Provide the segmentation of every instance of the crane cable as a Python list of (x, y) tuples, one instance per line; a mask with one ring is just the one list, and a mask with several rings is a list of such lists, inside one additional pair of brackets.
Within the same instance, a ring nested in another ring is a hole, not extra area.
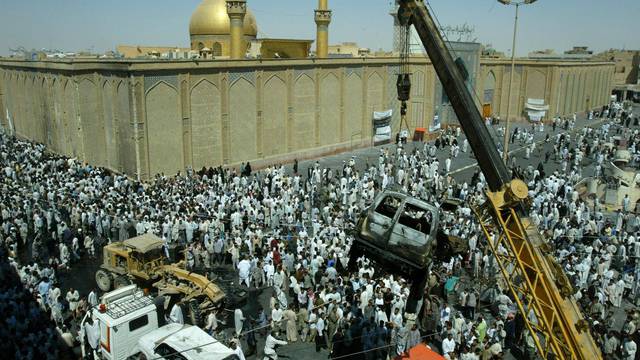
[(409, 65), (410, 53), (410, 47), (411, 25), (410, 17), (406, 14), (402, 12), (402, 7), (399, 7), (397, 13), (397, 19), (396, 20), (401, 27), (398, 35), (397, 33), (399, 44), (399, 68), (396, 85), (397, 95), (397, 99), (401, 102), (400, 115), (400, 126), (399, 131), (408, 130), (409, 128), (406, 116), (408, 111), (408, 107), (407, 103), (411, 95), (410, 63)]

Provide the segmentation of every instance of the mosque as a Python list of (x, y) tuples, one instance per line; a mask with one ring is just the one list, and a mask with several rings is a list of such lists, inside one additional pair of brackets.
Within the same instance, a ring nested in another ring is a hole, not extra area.
[[(45, 144), (50, 150), (142, 179), (162, 173), (169, 175), (190, 168), (237, 165), (249, 160), (254, 167), (320, 156), (372, 145), (376, 132), (374, 119), (387, 121), (393, 133), (401, 130), (395, 84), (399, 61), (397, 56), (332, 57), (329, 53), (329, 38), (332, 13), (327, 0), (319, 0), (317, 9), (309, 9), (309, 23), (317, 28), (316, 40), (258, 38), (258, 21), (249, 9), (247, 0), (203, 0), (193, 14), (190, 22), (189, 57), (182, 59), (53, 59), (31, 60), (0, 57), (0, 122), (4, 128), (18, 136)], [(514, 89), (509, 99), (508, 88), (511, 67), (508, 59), (482, 58), (480, 44), (452, 43), (451, 48), (463, 61), (469, 74), (468, 85), (474, 94), (479, 108), (486, 114), (506, 118), (507, 102), (519, 119), (541, 118), (547, 120), (555, 116), (565, 116), (608, 104), (612, 88), (615, 64), (606, 61), (517, 59), (514, 76)], [(408, 130), (411, 134), (418, 128), (436, 132), (442, 125), (455, 124), (456, 120), (428, 57), (418, 54), (410, 58), (413, 87), (408, 112)]]

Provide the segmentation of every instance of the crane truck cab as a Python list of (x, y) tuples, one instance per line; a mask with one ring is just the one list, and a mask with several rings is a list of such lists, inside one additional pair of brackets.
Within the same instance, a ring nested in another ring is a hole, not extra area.
[(105, 294), (102, 298), (100, 304), (88, 311), (80, 324), (81, 334), (82, 353), (84, 358), (93, 350), (99, 358), (109, 360), (124, 360), (137, 353), (137, 343), (141, 337), (157, 329), (165, 320), (159, 318), (159, 313), (152, 297), (145, 294), (134, 285), (129, 285)]

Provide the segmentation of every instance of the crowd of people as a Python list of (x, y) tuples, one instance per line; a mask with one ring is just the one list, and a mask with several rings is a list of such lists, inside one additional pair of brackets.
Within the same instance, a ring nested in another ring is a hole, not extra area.
[[(297, 167), (273, 166), (253, 173), (248, 163), (243, 169), (211, 168), (172, 176), (158, 175), (146, 183), (47, 152), (43, 145), (23, 141), (4, 134), (0, 137), (2, 245), (27, 292), (10, 295), (30, 298), (31, 313), (49, 318), (64, 343), (74, 344), (73, 322), (99, 301), (97, 290), (84, 295), (71, 288), (60, 289), (58, 273), (72, 271), (77, 260), (99, 258), (101, 245), (150, 232), (159, 235), (169, 248), (178, 244), (185, 247), (188, 268), (207, 274), (222, 266), (237, 272), (238, 286), (259, 289), (273, 296), (255, 318), (236, 310), (233, 321), (227, 321), (237, 338), (231, 348), (246, 347), (244, 354), (258, 353), (256, 337), (265, 337), (264, 355), (277, 359), (276, 346), (294, 342), (310, 342), (336, 359), (388, 359), (424, 341), (449, 359), (500, 359), (505, 353), (533, 355), (536, 347), (507, 287), (501, 282), (497, 265), (470, 207), (484, 201), (485, 179), (479, 171), (469, 179), (453, 179), (450, 159), (469, 152), (469, 145), (458, 130), (450, 128), (436, 142), (417, 147), (391, 146), (382, 148), (376, 162), (364, 164), (354, 157), (336, 169), (322, 167), (317, 162), (301, 174)], [(557, 259), (577, 289), (574, 296), (591, 322), (592, 332), (606, 355), (636, 359), (638, 313), (630, 310), (625, 321), (615, 324), (613, 312), (623, 311), (639, 297), (640, 218), (627, 199), (612, 219), (601, 203), (590, 203), (578, 195), (576, 186), (587, 166), (603, 169), (615, 154), (609, 145), (614, 135), (626, 140), (633, 155), (640, 153), (640, 134), (628, 124), (632, 114), (608, 107), (594, 117), (612, 117), (601, 126), (585, 127), (573, 133), (560, 131), (573, 129), (574, 120), (554, 121), (552, 133), (545, 140), (554, 144), (536, 167), (513, 162), (512, 173), (529, 183), (532, 222), (547, 234)], [(468, 251), (445, 262), (434, 262), (416, 322), (406, 310), (411, 283), (362, 257), (354, 270), (348, 266), (353, 229), (359, 215), (383, 189), (395, 189), (435, 204), (454, 197), (462, 202), (458, 209), (442, 216), (440, 226), (446, 234), (468, 240)], [(544, 129), (533, 127), (532, 131), (519, 130), (512, 137), (534, 148)], [(225, 326), (211, 313), (205, 329), (222, 338)], [(31, 326), (22, 326), (25, 342), (39, 335)], [(560, 164), (560, 171), (551, 171), (549, 161)], [(441, 168), (438, 154), (449, 152)], [(5, 285), (0, 297), (9, 293)], [(526, 149), (527, 160), (534, 152)]]

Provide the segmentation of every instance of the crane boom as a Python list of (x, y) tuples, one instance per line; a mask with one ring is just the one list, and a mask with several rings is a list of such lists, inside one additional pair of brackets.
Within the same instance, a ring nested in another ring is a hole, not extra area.
[[(526, 215), (524, 203), (528, 196), (527, 186), (522, 181), (512, 179), (496, 148), (470, 92), (465, 84), (459, 68), (447, 48), (438, 28), (422, 0), (399, 0), (398, 16), (401, 22), (414, 25), (448, 97), (488, 184), (487, 201), (475, 211), (504, 279), (514, 298), (539, 353), (543, 358), (566, 359), (602, 359), (599, 348), (588, 331), (588, 326), (572, 296), (573, 290), (565, 274), (549, 253), (549, 247), (537, 228)], [(491, 241), (491, 234), (498, 234), (497, 239)]]
[(467, 89), (463, 78), (451, 54), (447, 49), (438, 29), (421, 1), (407, 1), (401, 0), (398, 16), (407, 18), (411, 17), (411, 22), (414, 26), (432, 62), (438, 76), (455, 112), (489, 186), (492, 191), (498, 191), (512, 179), (496, 148), (486, 144), (493, 144), (493, 140), (489, 132), (484, 124), (484, 120), (477, 108), (471, 94)]

